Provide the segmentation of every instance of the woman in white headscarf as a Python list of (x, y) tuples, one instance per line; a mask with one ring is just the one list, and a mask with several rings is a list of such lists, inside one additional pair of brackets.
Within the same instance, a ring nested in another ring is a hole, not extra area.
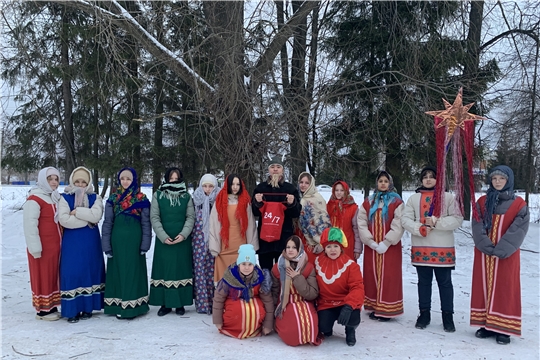
[(104, 300), (105, 274), (104, 261), (101, 246), (101, 237), (97, 223), (101, 220), (103, 213), (103, 199), (93, 191), (91, 172), (86, 168), (81, 166), (74, 170), (69, 179), (69, 184), (65, 189), (59, 204), (59, 222), (64, 228), (62, 243), (60, 268), (61, 310), (62, 317), (67, 318), (67, 322), (74, 323), (92, 317), (92, 310), (103, 310)]
[(32, 296), (32, 301), (37, 313), (35, 319), (51, 321), (58, 320), (60, 316), (57, 308), (61, 302), (58, 279), (61, 233), (61, 229), (58, 223), (57, 207), (61, 196), (57, 190), (59, 184), (60, 174), (55, 167), (46, 167), (39, 172), (37, 184), (30, 190), (29, 195), (23, 207), (23, 225), (27, 248)]
[(216, 177), (210, 174), (204, 174), (200, 180), (198, 188), (193, 192), (193, 200), (195, 208), (196, 218), (192, 236), (193, 240), (193, 254), (194, 274), (195, 296), (195, 305), (197, 313), (211, 314), (212, 310), (212, 301), (214, 293), (214, 258), (209, 251), (208, 241), (209, 239), (209, 228), (210, 212), (214, 204), (216, 197), (220, 190)]

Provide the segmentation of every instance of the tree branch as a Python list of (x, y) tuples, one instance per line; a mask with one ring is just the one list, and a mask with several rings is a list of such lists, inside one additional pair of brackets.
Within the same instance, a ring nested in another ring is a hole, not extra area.
[(504, 32), (496, 36), (490, 40), (480, 46), (480, 51), (482, 51), (489, 46), (493, 44), (499, 40), (507, 36), (514, 34), (521, 34), (526, 35), (530, 37), (535, 40), (537, 44), (540, 42), (539, 38), (535, 32), (531, 30), (515, 29), (511, 29), (509, 30)]
[(281, 29), (274, 37), (266, 50), (259, 59), (252, 73), (251, 85), (250, 87), (252, 91), (256, 90), (262, 81), (263, 76), (269, 71), (275, 58), (286, 42), (292, 35), (295, 27), (300, 24), (311, 11), (319, 5), (319, 1), (305, 1), (298, 10)]

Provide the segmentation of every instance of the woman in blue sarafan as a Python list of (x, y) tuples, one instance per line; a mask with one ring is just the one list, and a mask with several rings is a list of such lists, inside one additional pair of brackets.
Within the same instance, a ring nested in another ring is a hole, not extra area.
[(61, 311), (62, 317), (68, 318), (68, 323), (76, 323), (81, 319), (85, 320), (92, 317), (92, 311), (103, 309), (104, 303), (105, 272), (104, 261), (101, 246), (101, 236), (97, 225), (103, 214), (103, 199), (93, 191), (92, 178), (90, 171), (84, 167), (78, 167), (72, 173), (69, 180), (69, 184), (66, 188), (59, 203), (59, 223), (64, 228), (62, 240), (60, 269)]

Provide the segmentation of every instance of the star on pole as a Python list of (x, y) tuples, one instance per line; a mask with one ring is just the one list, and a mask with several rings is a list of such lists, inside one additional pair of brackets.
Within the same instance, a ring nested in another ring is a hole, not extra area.
[(462, 102), (462, 94), (463, 88), (461, 87), (452, 105), (446, 99), (442, 98), (446, 110), (432, 111), (425, 112), (426, 114), (441, 118), (442, 120), (437, 126), (437, 128), (443, 127), (447, 127), (447, 135), (445, 141), (445, 146), (449, 143), (457, 128), (463, 129), (466, 121), (484, 120), (487, 118), (473, 114), (467, 112), (474, 104), (474, 102), (464, 106)]

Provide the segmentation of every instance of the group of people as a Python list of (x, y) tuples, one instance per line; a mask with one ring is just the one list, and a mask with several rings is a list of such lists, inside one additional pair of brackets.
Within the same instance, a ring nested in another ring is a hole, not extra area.
[[(157, 316), (164, 316), (175, 310), (176, 315), (185, 315), (186, 307), (194, 304), (197, 313), (210, 314), (220, 333), (240, 339), (276, 332), (287, 345), (320, 344), (325, 337), (332, 336), (335, 322), (345, 327), (346, 343), (353, 347), (363, 305), (371, 320), (387, 322), (403, 313), (402, 256), (401, 238), (406, 229), (411, 235), (411, 260), (417, 271), (419, 315), (415, 327), (425, 329), (431, 323), (431, 299), (433, 273), (438, 283), (444, 331), (454, 332), (452, 271), (456, 262), (453, 231), (462, 225), (463, 218), (452, 194), (444, 192), (443, 209), (439, 218), (432, 215), (438, 173), (434, 167), (425, 167), (420, 174), (421, 185), (405, 204), (394, 190), (392, 176), (384, 170), (378, 174), (374, 192), (358, 207), (345, 181), (337, 181), (332, 187), (332, 194), (327, 204), (317, 190), (314, 177), (306, 172), (299, 174), (298, 187), (285, 181), (283, 160), (275, 156), (268, 164), (268, 179), (258, 184), (251, 197), (239, 175), (227, 175), (221, 189), (215, 175), (205, 174), (192, 194), (188, 192), (180, 168), (171, 168), (166, 171), (163, 182), (150, 201), (140, 190), (134, 168), (123, 168), (117, 174), (118, 184), (105, 203), (93, 191), (91, 171), (83, 167), (74, 169), (63, 194), (58, 193), (60, 173), (52, 166), (41, 170), (24, 206), (24, 229), (27, 244), (33, 304), (39, 320), (57, 320), (62, 316), (72, 323), (91, 318), (92, 312), (101, 310), (120, 319), (132, 319), (149, 311), (149, 305), (160, 306)], [(521, 335), (521, 306), (519, 276), (519, 248), (528, 230), (529, 214), (525, 202), (513, 193), (513, 172), (507, 166), (497, 166), (489, 173), (490, 185), (487, 195), (478, 200), (480, 220), (472, 223), (475, 248), (471, 308), (471, 325), (481, 327), (475, 334), (480, 338), (495, 337), (499, 344), (510, 343), (509, 335)], [(156, 236), (149, 291), (145, 255), (152, 243), (152, 228)], [(97, 224), (105, 213), (101, 237)], [(357, 261), (363, 252), (363, 274)], [(103, 252), (107, 258), (106, 275)]]

